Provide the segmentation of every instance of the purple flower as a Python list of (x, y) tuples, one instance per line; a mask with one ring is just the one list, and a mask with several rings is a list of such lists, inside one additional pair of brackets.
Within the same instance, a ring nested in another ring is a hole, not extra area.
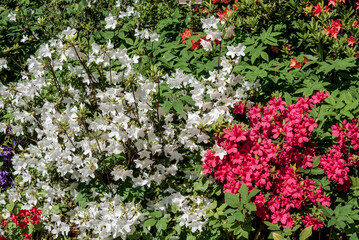
[(9, 172), (3, 171), (0, 170), (0, 186), (2, 190), (5, 190), (7, 186), (13, 187), (14, 185), (9, 178)]
[(12, 153), (13, 149), (8, 146), (0, 146), (0, 156), (1, 156), (3, 161), (7, 163), (9, 163), (11, 160), (13, 154)]

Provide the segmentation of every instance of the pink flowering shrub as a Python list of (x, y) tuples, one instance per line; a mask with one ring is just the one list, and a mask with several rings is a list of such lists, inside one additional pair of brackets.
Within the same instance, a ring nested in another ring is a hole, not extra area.
[(359, 149), (359, 130), (357, 125), (358, 123), (357, 119), (354, 119), (350, 124), (345, 120), (338, 124), (332, 126), (332, 134), (336, 136), (338, 144), (333, 146), (328, 155), (321, 155), (320, 166), (324, 172), (330, 180), (334, 180), (336, 183), (339, 191), (347, 192), (351, 186), (351, 183), (348, 175), (349, 167), (354, 165), (355, 167), (359, 167), (358, 156), (358, 152), (355, 151)]
[[(311, 140), (311, 134), (317, 125), (316, 120), (308, 115), (315, 104), (322, 104), (323, 100), (328, 97), (328, 93), (318, 92), (311, 97), (302, 97), (293, 104), (288, 105), (280, 98), (270, 100), (268, 106), (262, 106), (256, 105), (248, 110), (249, 120), (249, 125), (235, 124), (231, 127), (224, 129), (224, 133), (216, 140), (220, 150), (216, 152), (210, 150), (206, 151), (203, 167), (205, 173), (213, 173), (216, 180), (224, 183), (224, 190), (233, 193), (237, 193), (243, 182), (250, 190), (257, 188), (261, 190), (260, 194), (256, 196), (254, 202), (257, 208), (256, 215), (263, 220), (291, 228), (296, 223), (302, 222), (306, 227), (313, 225), (313, 229), (323, 228), (324, 217), (316, 210), (320, 206), (330, 206), (330, 199), (325, 195), (322, 186), (316, 186), (314, 181), (298, 172), (298, 168), (306, 169), (312, 167), (313, 158), (318, 157), (315, 152), (316, 143)], [(326, 174), (330, 172), (327, 162), (331, 161), (337, 162), (340, 167), (340, 161), (333, 160), (329, 157), (328, 161), (320, 164)], [(242, 102), (234, 106), (235, 112), (241, 114), (246, 111)], [(345, 182), (344, 173), (337, 177)], [(338, 148), (344, 148), (342, 143)], [(336, 179), (328, 175), (329, 179)]]

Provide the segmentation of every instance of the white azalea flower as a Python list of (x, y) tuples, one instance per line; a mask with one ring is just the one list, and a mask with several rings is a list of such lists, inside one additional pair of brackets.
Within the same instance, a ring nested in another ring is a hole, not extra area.
[(225, 36), (230, 37), (234, 34), (234, 32), (235, 26), (232, 25), (228, 27), (226, 31)]
[(231, 56), (231, 58), (234, 58), (236, 56), (245, 56), (245, 53), (244, 52), (246, 48), (246, 46), (242, 45), (239, 43), (237, 47), (231, 46), (227, 46), (228, 52), (226, 54), (227, 56)]
[(9, 13), (8, 16), (10, 21), (12, 21), (16, 22), (16, 14), (14, 13)]
[(115, 20), (115, 17), (110, 13), (108, 17), (105, 18), (106, 24), (105, 28), (107, 29), (111, 28), (114, 29), (116, 28), (117, 20)]
[(220, 21), (220, 20), (212, 15), (211, 17), (207, 19), (203, 18), (201, 18), (202, 23), (203, 23), (202, 27), (205, 29), (210, 29), (211, 27), (215, 29), (217, 29), (217, 25)]
[(149, 37), (150, 37), (150, 41), (152, 42), (157, 41), (159, 40), (160, 34), (158, 34), (154, 32), (152, 33), (151, 33)]
[(209, 30), (211, 29), (206, 29), (205, 32), (207, 35), (207, 37), (206, 38), (211, 40), (213, 41), (217, 39), (217, 40), (221, 41), (223, 39), (221, 38), (223, 34), (222, 32), (217, 30), (215, 31)]
[(0, 69), (6, 69), (7, 67), (7, 63), (6, 59), (2, 58), (0, 58)]
[(211, 51), (212, 49), (212, 45), (210, 41), (207, 41), (203, 39), (202, 38), (200, 42), (202, 46), (205, 51)]
[(29, 38), (28, 39), (28, 35), (23, 35), (21, 40), (19, 41), (25, 43)]

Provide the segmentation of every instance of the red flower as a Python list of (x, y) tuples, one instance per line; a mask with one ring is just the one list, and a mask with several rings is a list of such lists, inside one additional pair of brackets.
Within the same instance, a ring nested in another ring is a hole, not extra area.
[(24, 238), (25, 236), (24, 240), (32, 240), (31, 235), (32, 234), (23, 233)]
[(312, 15), (317, 17), (318, 16), (319, 16), (322, 11), (321, 6), (320, 7), (319, 2), (314, 8), (314, 12), (313, 10)]
[(334, 22), (331, 18), (332, 23), (331, 25), (326, 27), (325, 29), (326, 31), (326, 35), (332, 35), (329, 37), (334, 38), (332, 37), (337, 38), (337, 34), (340, 32), (341, 28), (342, 24), (341, 26), (340, 19), (338, 19), (335, 21)]
[(234, 109), (233, 113), (235, 114), (239, 114), (242, 115), (245, 111), (246, 107), (245, 106), (245, 102), (243, 105), (243, 102), (239, 102), (239, 104), (234, 104)]
[(332, 22), (331, 27), (333, 27), (339, 30), (337, 31), (340, 31), (342, 24), (341, 26), (340, 19), (338, 19), (334, 21), (333, 20), (332, 18), (331, 20)]
[(326, 6), (325, 5), (324, 11), (325, 13), (329, 13), (330, 7)]
[(300, 70), (301, 66), (297, 61), (295, 57), (289, 61), (293, 62), (288, 66), (295, 68), (299, 68)]
[(13, 213), (10, 217), (13, 222), (17, 224), (19, 220), (18, 216)]
[(219, 10), (216, 14), (217, 14), (219, 19), (222, 20), (225, 18), (228, 12), (232, 12), (230, 11), (232, 10), (226, 7), (223, 11), (220, 9)]
[(181, 36), (182, 44), (185, 44), (185, 39), (186, 37), (190, 37), (192, 34), (192, 29), (186, 29), (185, 32), (181, 33)]
[(196, 49), (200, 46), (200, 40), (202, 39), (198, 39), (197, 41), (194, 39), (191, 40), (192, 44), (191, 49), (192, 51)]
[(38, 224), (39, 224), (39, 222), (41, 219), (41, 214), (39, 215), (37, 214), (35, 215), (30, 218), (32, 222), (32, 224), (35, 224), (33, 225)]
[(350, 46), (354, 46), (354, 45), (356, 42), (353, 37), (352, 35), (350, 38), (347, 38), (348, 44), (346, 45)]
[(289, 43), (284, 43), (284, 48), (285, 48), (289, 51), (291, 51), (290, 45), (291, 46)]
[(311, 99), (311, 101), (313, 104), (317, 104), (322, 102), (323, 101), (330, 96), (329, 95), (326, 91), (326, 94), (324, 91), (320, 91), (314, 94), (313, 95)]
[(26, 218), (24, 218), (24, 219), (20, 221), (21, 222), (16, 225), (20, 227), (19, 228), (23, 229), (28, 227), (29, 220)]
[(357, 11), (359, 8), (359, 2), (356, 2), (356, 6), (357, 4), (356, 9)]
[(359, 57), (359, 52), (358, 52), (354, 54), (354, 57)]
[(307, 213), (308, 214), (304, 217), (303, 218), (303, 222), (305, 225), (305, 227), (308, 227), (313, 225), (313, 229), (314, 231), (320, 228), (321, 228), (325, 227), (323, 226), (323, 222), (322, 221), (315, 218), (313, 218)]
[(359, 21), (355, 20), (352, 25), (354, 27), (358, 27), (358, 22)]
[(328, 6), (332, 5), (335, 6), (336, 4), (336, 0), (329, 0)]
[(2, 234), (0, 237), (0, 240), (6, 240), (6, 239)]

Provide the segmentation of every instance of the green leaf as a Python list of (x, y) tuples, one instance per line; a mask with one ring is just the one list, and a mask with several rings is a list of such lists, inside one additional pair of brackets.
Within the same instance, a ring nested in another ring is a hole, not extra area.
[(179, 207), (176, 205), (171, 205), (171, 210), (174, 214), (175, 213), (177, 212)]
[(149, 215), (155, 217), (156, 218), (160, 218), (162, 216), (162, 212), (160, 211), (155, 211), (150, 213), (149, 214)]
[(114, 37), (114, 32), (112, 31), (108, 31), (104, 32), (101, 32), (102, 35), (106, 40), (111, 39)]
[(274, 240), (285, 240), (285, 238), (279, 234), (277, 233), (272, 233), (273, 237)]
[(267, 53), (265, 52), (261, 52), (261, 57), (268, 62), (269, 62), (269, 57)]
[(353, 233), (355, 234), (351, 235), (350, 240), (358, 240), (358, 236), (357, 233)]
[(169, 61), (175, 58), (176, 56), (171, 53), (171, 51), (167, 51), (163, 56), (163, 58), (167, 61)]
[(164, 110), (166, 113), (167, 115), (169, 113), (172, 107), (172, 103), (169, 101), (165, 101), (164, 106)]
[(248, 198), (250, 199), (258, 194), (261, 190), (260, 190), (256, 188), (254, 189), (249, 193)]
[(255, 48), (253, 52), (249, 53), (251, 54), (251, 63), (254, 64), (255, 60), (260, 56), (265, 48), (263, 45), (264, 44), (260, 44), (259, 46)]
[(317, 167), (320, 163), (320, 156), (316, 156), (318, 157), (313, 157), (312, 160), (313, 163), (312, 168), (313, 168)]
[(186, 240), (196, 240), (196, 237), (191, 234), (189, 234), (188, 236), (187, 234)]
[(121, 39), (125, 39), (125, 33), (122, 31), (121, 30), (118, 34), (118, 37)]
[(217, 206), (217, 202), (215, 199), (214, 201), (211, 205), (210, 209), (212, 210), (216, 208)]
[(11, 213), (13, 211), (15, 204), (13, 201), (11, 201), (6, 205), (6, 209)]
[(320, 168), (313, 168), (315, 169), (311, 169), (310, 173), (313, 175), (319, 175), (323, 174), (323, 170)]
[(183, 109), (183, 104), (181, 100), (178, 100), (173, 103), (173, 107), (176, 111), (178, 113), (182, 113)]
[(52, 212), (56, 214), (60, 214), (61, 212), (59, 205), (53, 205), (51, 209)]
[(225, 192), (225, 203), (229, 206), (233, 207), (234, 208), (239, 208), (240, 205), (239, 196), (235, 194), (229, 192)]
[(186, 102), (190, 105), (195, 106), (195, 102), (190, 96), (186, 95), (184, 95), (183, 97), (182, 95), (182, 100)]
[(9, 119), (10, 120), (14, 119), (14, 113), (10, 113), (3, 116), (4, 119)]
[(241, 199), (241, 203), (243, 204), (247, 203), (249, 199), (248, 196), (248, 188), (245, 183), (242, 183), (242, 184), (239, 191), (240, 193)]
[(79, 206), (83, 208), (85, 208), (87, 205), (87, 199), (83, 193), (79, 193), (76, 198), (75, 201), (76, 204), (77, 202)]
[(349, 58), (341, 59), (336, 59), (333, 63), (334, 68), (338, 71), (339, 70), (349, 70), (350, 67), (354, 67), (356, 66), (355, 62), (355, 58), (353, 57)]
[(245, 206), (249, 211), (253, 212), (257, 210), (256, 205), (253, 203), (251, 202), (245, 205)]
[(28, 225), (28, 233), (31, 234), (33, 233), (34, 229), (34, 225), (30, 223)]
[(145, 220), (143, 226), (147, 228), (147, 227), (151, 227), (155, 225), (157, 221), (158, 220), (156, 220), (152, 218)]
[(291, 95), (287, 92), (285, 92), (284, 95), (285, 102), (288, 104), (292, 104), (292, 99)]
[(167, 224), (169, 220), (170, 219), (168, 219), (164, 217), (162, 218), (156, 223), (156, 227), (158, 231), (161, 231), (167, 229)]
[(299, 240), (305, 240), (309, 238), (312, 234), (312, 230), (313, 226), (310, 226), (306, 228), (300, 233)]
[(274, 224), (270, 222), (266, 221), (264, 221), (265, 225), (267, 225), (269, 230), (271, 230), (275, 231), (280, 230), (280, 226), (278, 224)]
[(130, 45), (132, 46), (134, 43), (132, 39), (130, 38), (125, 38), (125, 42)]

